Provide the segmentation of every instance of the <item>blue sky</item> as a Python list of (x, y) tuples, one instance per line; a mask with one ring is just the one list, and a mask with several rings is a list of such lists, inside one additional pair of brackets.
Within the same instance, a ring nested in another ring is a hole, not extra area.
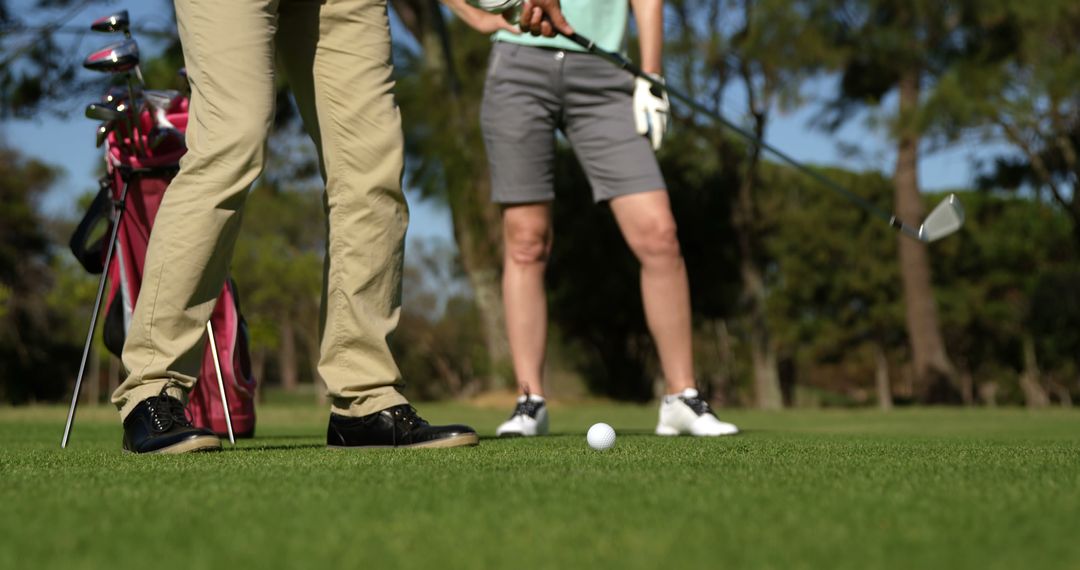
[[(8, 143), (33, 156), (62, 168), (65, 173), (48, 195), (43, 206), (50, 213), (72, 213), (76, 197), (96, 187), (94, 176), (102, 159), (100, 151), (94, 147), (94, 123), (75, 112), (68, 118), (45, 117), (31, 121), (9, 121), (0, 126), (0, 134)], [(884, 133), (869, 128), (864, 120), (854, 120), (835, 134), (812, 130), (808, 125), (816, 112), (812, 105), (791, 113), (774, 114), (766, 136), (767, 140), (799, 160), (811, 163), (841, 165), (851, 169), (892, 171), (893, 157)], [(966, 142), (925, 156), (921, 164), (920, 181), (923, 189), (929, 191), (969, 186), (974, 180), (974, 160), (988, 157), (988, 148), (975, 142)], [(160, 29), (171, 25), (171, 15), (161, 11), (170, 3), (141, 1), (105, 7), (97, 6), (79, 13), (71, 21), (72, 25), (86, 24), (114, 8), (128, 7), (135, 26)], [(413, 216), (410, 238), (435, 237), (451, 239), (449, 215), (435, 204), (423, 202), (410, 193)], [(71, 58), (80, 59), (90, 50), (111, 40), (108, 36), (87, 35), (78, 47), (72, 47)], [(815, 89), (823, 91), (829, 87), (826, 81), (810, 83), (808, 94), (812, 99)], [(143, 51), (150, 54), (161, 47), (143, 40)], [(730, 111), (738, 109), (738, 101), (730, 101), (724, 106)], [(858, 156), (850, 156), (841, 149), (859, 148)], [(87, 101), (96, 100), (98, 94), (88, 94)]]

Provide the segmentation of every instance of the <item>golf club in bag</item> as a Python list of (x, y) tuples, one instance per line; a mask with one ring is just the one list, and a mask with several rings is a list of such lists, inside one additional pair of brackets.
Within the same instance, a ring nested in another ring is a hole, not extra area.
[[(107, 173), (101, 180), (99, 192), (70, 240), (72, 252), (88, 272), (101, 275), (74, 391), (61, 446), (67, 447), (101, 307), (106, 305), (103, 333), (106, 349), (120, 357), (140, 289), (147, 244), (156, 214), (169, 183), (178, 171), (179, 160), (186, 151), (184, 133), (187, 123), (188, 100), (175, 92), (136, 92), (128, 75), (126, 88), (112, 88), (101, 103), (88, 105), (86, 117), (105, 121), (98, 129), (99, 141), (104, 141)], [(252, 374), (246, 324), (242, 317), (235, 283), (226, 281), (207, 326), (207, 342), (197, 384), (189, 396), (186, 411), (193, 424), (227, 436), (234, 445), (236, 437), (252, 437), (255, 425), (254, 398), (256, 381)], [(138, 47), (130, 37), (126, 11), (96, 21), (91, 29), (102, 32), (124, 31), (127, 40), (94, 53), (83, 63), (87, 68), (110, 73), (125, 73), (138, 68)], [(90, 243), (91, 234), (103, 220), (107, 222), (107, 241), (102, 238)], [(139, 94), (147, 96), (145, 105), (134, 98)], [(211, 375), (216, 377), (217, 391), (208, 380)]]
[(883, 220), (907, 237), (923, 242), (932, 242), (952, 234), (962, 227), (965, 217), (963, 207), (955, 194), (951, 194), (934, 208), (917, 228), (906, 223), (893, 214), (888, 213), (840, 184), (794, 159), (787, 154), (686, 95), (667, 86), (664, 81), (647, 73), (622, 55), (601, 49), (592, 41), (578, 34), (563, 35), (590, 53), (600, 56), (632, 74), (649, 82), (655, 90), (665, 91), (669, 96), (682, 102), (694, 111), (710, 118), (740, 135), (756, 146), (771, 153), (782, 161), (816, 180), (870, 214)]
[[(119, 133), (113, 130), (107, 140), (108, 175), (101, 180), (101, 189), (74, 233), (70, 245), (75, 256), (88, 272), (102, 274), (87, 337), (63, 444), (67, 443), (100, 307), (105, 304), (103, 333), (105, 348), (120, 357), (140, 291), (147, 245), (154, 220), (169, 183), (178, 170), (178, 161), (186, 150), (177, 139), (168, 140), (144, 156), (136, 156), (128, 151), (132, 146), (118, 144)], [(208, 324), (207, 345), (195, 388), (189, 396), (187, 411), (194, 424), (231, 437), (251, 437), (255, 424), (254, 401), (255, 380), (251, 372), (246, 324), (242, 318), (236, 285), (229, 280), (224, 286)], [(185, 111), (168, 115), (170, 123), (182, 130), (186, 128), (186, 102), (177, 102), (175, 108)], [(109, 223), (108, 242), (89, 242), (94, 229), (103, 219)], [(149, 131), (153, 119), (147, 110), (139, 118), (138, 136)]]

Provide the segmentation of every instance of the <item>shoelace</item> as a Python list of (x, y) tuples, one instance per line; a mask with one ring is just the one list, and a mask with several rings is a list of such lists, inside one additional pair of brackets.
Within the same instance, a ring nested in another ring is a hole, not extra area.
[(539, 409), (543, 406), (544, 402), (542, 401), (534, 401), (526, 397), (525, 401), (518, 403), (510, 417), (512, 418), (521, 415), (527, 416), (534, 419)]
[(158, 396), (152, 397), (146, 400), (155, 432), (161, 433), (169, 430), (174, 426), (191, 427), (191, 423), (187, 418), (184, 406), (179, 400), (168, 395), (166, 386), (161, 391)]
[(396, 424), (407, 426), (406, 432), (420, 426), (426, 425), (426, 421), (422, 419), (411, 405), (404, 405), (395, 407), (390, 410), (392, 416)]
[(690, 398), (680, 396), (680, 399), (698, 415), (698, 416), (713, 413), (708, 403), (704, 400), (698, 397)]

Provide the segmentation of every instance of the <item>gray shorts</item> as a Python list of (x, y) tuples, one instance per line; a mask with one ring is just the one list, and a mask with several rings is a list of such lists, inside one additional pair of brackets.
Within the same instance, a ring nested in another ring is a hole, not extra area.
[(497, 203), (508, 204), (551, 201), (554, 197), (555, 129), (561, 130), (569, 141), (591, 184), (594, 199), (598, 202), (624, 195), (666, 188), (658, 163), (647, 139), (636, 132), (632, 111), (633, 75), (594, 55), (497, 42), (493, 47), (488, 68), (481, 113), (481, 122), (492, 178), (492, 200)]

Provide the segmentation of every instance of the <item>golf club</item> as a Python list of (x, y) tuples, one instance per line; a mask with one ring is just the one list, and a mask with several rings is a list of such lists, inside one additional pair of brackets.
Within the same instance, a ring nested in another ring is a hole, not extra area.
[(206, 326), (213, 360), (220, 393), (222, 400), (222, 406), (226, 423), (229, 440), (231, 444), (235, 446), (235, 438), (232, 421), (221, 368), (220, 359), (212, 324), (209, 320)]
[(958, 231), (964, 223), (964, 211), (956, 194), (951, 194), (937, 206), (917, 229), (903, 222), (894, 214), (890, 214), (826, 176), (791, 157), (782, 151), (684, 94), (668, 86), (664, 81), (645, 72), (621, 54), (606, 51), (598, 47), (593, 41), (576, 33), (565, 36), (591, 54), (600, 56), (637, 77), (646, 80), (655, 88), (666, 92), (672, 97), (681, 101), (695, 111), (709, 117), (743, 137), (753, 144), (771, 153), (782, 161), (816, 180), (869, 213), (885, 221), (906, 236), (925, 243), (935, 241)]
[(98, 19), (93, 22), (90, 27), (92, 31), (104, 33), (110, 33), (123, 32), (126, 38), (131, 38), (129, 13), (126, 9), (115, 13)]
[[(85, 110), (85, 116), (88, 118), (98, 120), (112, 125), (119, 124), (120, 121), (127, 126), (127, 132), (122, 134), (126, 136), (130, 136), (134, 145), (134, 126), (129, 107), (127, 101), (119, 101), (114, 105), (92, 103), (88, 105)], [(99, 128), (98, 138), (103, 136)]]
[(99, 148), (103, 145), (108, 135), (114, 128), (114, 123), (110, 121), (100, 123), (96, 130), (96, 147)]
[[(131, 38), (129, 13), (126, 9), (119, 12), (100, 18), (92, 23), (90, 27), (92, 31), (103, 33), (113, 33), (122, 32), (127, 40)], [(140, 84), (145, 85), (145, 83), (140, 67), (136, 64), (134, 72)]]
[[(138, 44), (132, 39), (126, 39), (121, 42), (109, 45), (89, 55), (83, 62), (84, 67), (93, 71), (109, 73), (125, 73), (127, 77), (128, 99), (133, 102), (135, 98), (135, 90), (132, 79), (131, 71), (138, 68), (138, 64), (140, 60)], [(133, 147), (137, 154), (145, 154), (140, 148), (139, 134), (134, 128), (134, 124), (129, 117), (128, 123), (132, 128), (131, 135)]]
[(178, 91), (170, 90), (145, 90), (143, 94), (146, 105), (155, 124), (149, 136), (151, 149), (157, 149), (165, 140), (174, 139), (181, 147), (186, 144), (185, 136), (167, 117), (167, 113), (181, 95)]
[[(116, 85), (109, 88), (102, 97), (102, 103), (109, 104), (114, 104), (121, 101), (127, 101), (129, 98), (129, 93), (126, 85), (122, 86)], [(142, 94), (137, 90), (134, 95), (138, 97)]]
[(127, 196), (130, 184), (125, 175), (120, 197), (114, 205), (116, 219), (112, 223), (112, 229), (107, 247), (103, 270), (101, 274), (91, 315), (91, 319), (83, 349), (80, 366), (76, 381), (62, 440), (61, 448), (66, 448), (69, 440), (84, 376), (102, 302), (110, 264), (112, 260), (118, 236), (120, 221), (124, 213)]
[(122, 104), (116, 108), (112, 108), (102, 104), (92, 103), (87, 105), (85, 112), (86, 118), (102, 121), (113, 121), (126, 118), (126, 114), (120, 109), (123, 109)]

